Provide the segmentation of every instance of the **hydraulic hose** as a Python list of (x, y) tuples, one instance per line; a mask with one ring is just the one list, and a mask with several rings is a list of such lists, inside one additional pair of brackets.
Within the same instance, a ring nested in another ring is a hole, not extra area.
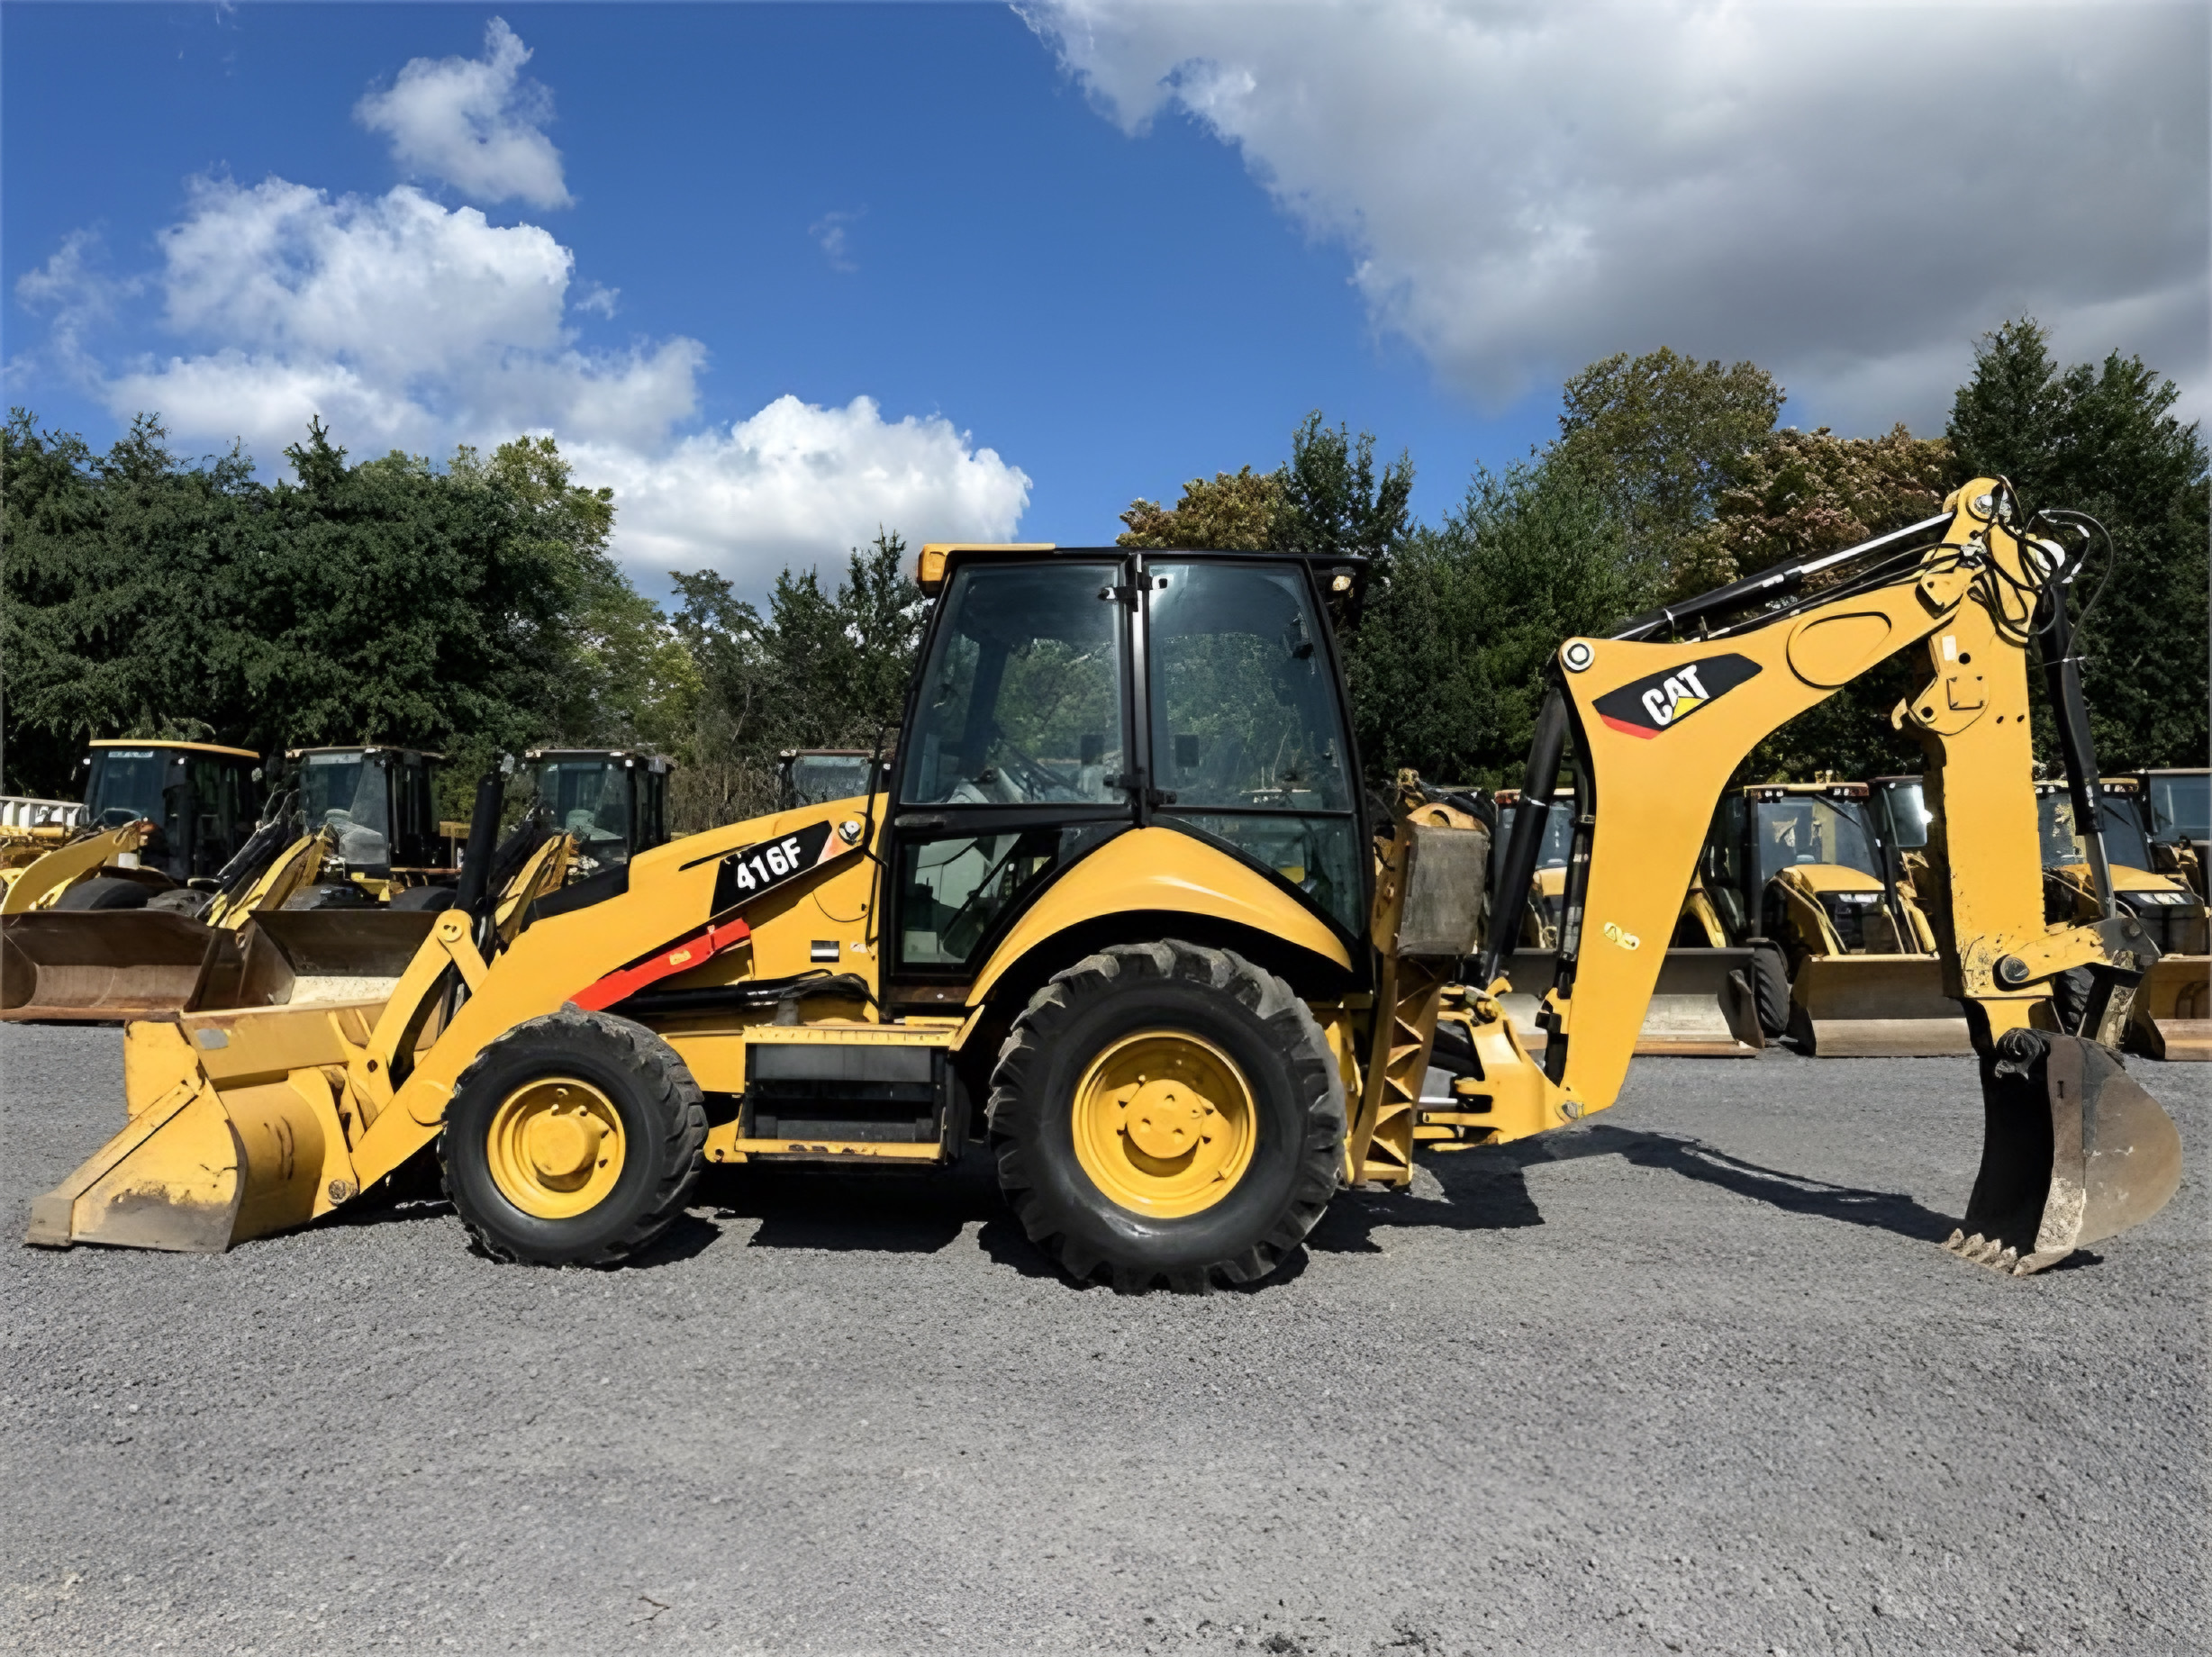
[(1533, 879), (1546, 835), (1568, 729), (1568, 711), (1564, 690), (1555, 687), (1549, 692), (1537, 717), (1524, 782), (1492, 905), (1493, 925), (1478, 961), (1474, 984), (1484, 989), (1497, 978), (1518, 937), (1520, 906)]
[(2095, 790), (2099, 773), (2064, 587), (2054, 577), (2039, 593), (2036, 620), (2050, 698), (2067, 775), (2076, 831), (2085, 848), (2101, 918), (2111, 920), (2118, 914)]

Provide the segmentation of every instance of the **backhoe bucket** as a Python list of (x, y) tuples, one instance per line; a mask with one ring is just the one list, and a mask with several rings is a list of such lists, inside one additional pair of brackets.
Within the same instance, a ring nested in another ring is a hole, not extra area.
[[(1640, 1055), (1754, 1057), (1764, 1046), (1752, 987), (1752, 952), (1747, 949), (1681, 948), (1667, 951), (1634, 1049)], [(1549, 951), (1520, 950), (1510, 957), (1508, 971), (1514, 991), (1500, 1000), (1525, 1047), (1533, 1050), (1546, 1046), (1547, 1036), (1537, 1024), (1537, 1011), (1555, 977), (1556, 957)]]
[(209, 982), (192, 1004), (193, 1010), (386, 999), (440, 918), (438, 912), (365, 908), (360, 910), (276, 910), (256, 915), (244, 932), (241, 961), (232, 980)]
[(34, 1201), (25, 1243), (59, 1248), (81, 1243), (215, 1254), (239, 1242), (303, 1224), (356, 1195), (358, 1188), (340, 1115), (347, 1043), (365, 1043), (380, 1007), (366, 1003), (184, 1015), (176, 1024), (132, 1024), (125, 1036), (129, 1123), (61, 1184)]
[(0, 1019), (88, 1021), (173, 1018), (192, 1001), (213, 950), (229, 950), (230, 936), (180, 914), (159, 910), (33, 911), (0, 919)]
[(1944, 1246), (1963, 1256), (2017, 1276), (2042, 1270), (2085, 1245), (2114, 1236), (2154, 1216), (2178, 1189), (2182, 1166), (2179, 1131), (2162, 1107), (2131, 1078), (2110, 1050), (2078, 1036), (2018, 1029), (2007, 1032), (1981, 1062), (1986, 1136), (1981, 1166), (1963, 1222)]
[(1800, 963), (1792, 985), (1791, 1031), (1808, 1053), (1818, 1056), (1949, 1056), (1972, 1055), (1973, 1049), (1961, 1003), (1945, 995), (1941, 960), (1933, 955), (1808, 955)]
[(2171, 1061), (2212, 1061), (2212, 955), (2162, 955), (2136, 989), (2131, 1018), (2145, 1046), (2154, 1056)]

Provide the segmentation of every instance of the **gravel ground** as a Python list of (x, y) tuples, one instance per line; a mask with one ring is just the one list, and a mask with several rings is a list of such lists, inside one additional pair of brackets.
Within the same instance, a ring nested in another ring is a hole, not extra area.
[[(476, 1258), (442, 1203), (394, 1206), (215, 1257), (0, 1249), (7, 1547), (0, 1641), (32, 1651), (674, 1650), (721, 1652), (2197, 1652), (2207, 1648), (2207, 1080), (2202, 1070), (2132, 1062), (2177, 1118), (2195, 1161), (2179, 1198), (2153, 1222), (2035, 1280), (2006, 1280), (1938, 1252), (1973, 1173), (1981, 1118), (1971, 1061), (1809, 1061), (1773, 1053), (1756, 1062), (1639, 1061), (1622, 1105), (1571, 1133), (1432, 1161), (1410, 1194), (1340, 1199), (1302, 1256), (1260, 1290), (1192, 1298), (1073, 1290), (1044, 1268), (977, 1173), (876, 1180), (741, 1169), (712, 1175), (698, 1207), (645, 1263), (607, 1272), (531, 1271)], [(121, 1035), (114, 1029), (0, 1029), (6, 1227), (120, 1122)]]

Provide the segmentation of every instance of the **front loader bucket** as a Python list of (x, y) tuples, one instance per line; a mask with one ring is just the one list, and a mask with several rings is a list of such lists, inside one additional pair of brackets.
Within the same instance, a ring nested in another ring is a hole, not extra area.
[(1808, 1053), (1818, 1056), (1949, 1056), (1972, 1055), (1973, 1048), (1961, 1004), (1945, 995), (1941, 960), (1932, 955), (1807, 955), (1800, 964), (1792, 986), (1791, 1030)]
[(90, 1021), (173, 1018), (191, 1001), (213, 952), (229, 946), (228, 936), (195, 919), (160, 910), (99, 911), (32, 911), (0, 919), (0, 1019)]
[(127, 1031), (126, 1081), (131, 1115), (127, 1124), (59, 1186), (33, 1201), (26, 1244), (59, 1247), (82, 1243), (216, 1254), (239, 1242), (303, 1224), (354, 1196), (358, 1189), (339, 1109), (347, 1045), (366, 1043), (378, 1007), (364, 1003), (185, 1016), (176, 1024), (135, 1024)]
[[(1764, 1046), (1751, 984), (1752, 952), (1747, 949), (1683, 948), (1667, 951), (1634, 1049), (1637, 1055), (1754, 1057)], [(1524, 1046), (1533, 1050), (1545, 1046), (1548, 1035), (1536, 1024), (1537, 1010), (1555, 979), (1557, 957), (1549, 951), (1516, 950), (1507, 969), (1514, 991), (1500, 1000)]]
[(211, 975), (192, 1004), (194, 1010), (386, 999), (440, 918), (437, 912), (365, 908), (360, 910), (276, 910), (256, 914), (242, 936), (240, 958), (234, 973)]
[(2163, 955), (2153, 964), (2136, 990), (2130, 1019), (2144, 1046), (2156, 1057), (2171, 1061), (2212, 1061), (2212, 955)]
[(2109, 1050), (2078, 1036), (2018, 1029), (2008, 1032), (1981, 1061), (1986, 1136), (1981, 1163), (1964, 1219), (1944, 1246), (1964, 1256), (2017, 1276), (2042, 1270), (2082, 1246), (2118, 1234), (2158, 1213), (2178, 1188), (2182, 1166), (2179, 1131), (2161, 1106), (2132, 1079)]

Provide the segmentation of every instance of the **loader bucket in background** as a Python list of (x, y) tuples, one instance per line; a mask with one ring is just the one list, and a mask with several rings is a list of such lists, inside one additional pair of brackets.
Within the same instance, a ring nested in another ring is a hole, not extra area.
[(1963, 1256), (2018, 1276), (2043, 1270), (2082, 1246), (2118, 1234), (2155, 1216), (2178, 1189), (2182, 1166), (2179, 1131), (2162, 1107), (2127, 1073), (2109, 1050), (2081, 1037), (2019, 1028), (2006, 1033), (1981, 1062), (1986, 1130), (1981, 1163), (1964, 1219), (1944, 1246)]
[(436, 911), (362, 909), (268, 911), (256, 915), (242, 935), (242, 952), (234, 973), (212, 973), (191, 1009), (196, 1011), (317, 1002), (382, 1000), (388, 997), (440, 917)]
[[(1754, 1057), (1765, 1045), (1757, 1017), (1752, 982), (1752, 952), (1746, 948), (1668, 949), (1634, 1050), (1639, 1055), (1725, 1057)], [(1537, 1025), (1537, 1011), (1556, 973), (1556, 956), (1549, 951), (1520, 950), (1511, 955), (1507, 971), (1514, 990), (1500, 1001), (1524, 1046), (1533, 1051), (1546, 1045), (1546, 1033)]]
[(0, 1019), (14, 1021), (42, 1020), (92, 1021), (173, 1018), (191, 1001), (213, 955), (228, 950), (229, 936), (181, 914), (144, 909), (104, 911), (32, 911), (0, 919)]
[(1800, 961), (1792, 984), (1790, 1033), (1808, 1054), (1818, 1056), (1953, 1056), (1972, 1055), (1973, 1048), (1961, 1003), (1945, 995), (1941, 960), (1934, 955), (1809, 955)]
[(123, 1127), (57, 1187), (34, 1200), (25, 1243), (59, 1248), (83, 1243), (220, 1254), (235, 1243), (301, 1225), (353, 1197), (358, 1191), (330, 1071), (342, 1071), (348, 1046), (366, 1043), (377, 1007), (322, 1005), (186, 1015), (175, 1025), (134, 1025), (126, 1065), (131, 1116)]
[(2162, 955), (2136, 989), (2131, 1018), (2153, 1056), (2171, 1061), (2212, 1062), (2212, 955)]

